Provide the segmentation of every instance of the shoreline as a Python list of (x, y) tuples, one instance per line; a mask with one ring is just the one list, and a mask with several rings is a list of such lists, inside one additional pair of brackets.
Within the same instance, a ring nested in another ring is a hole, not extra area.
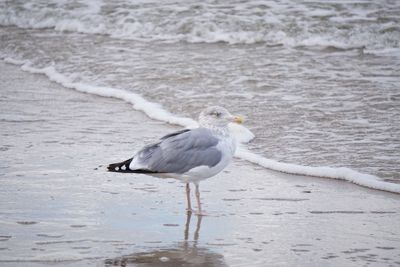
[[(20, 66), (22, 70), (29, 73), (45, 75), (49, 80), (69, 89), (93, 95), (117, 99), (132, 105), (134, 110), (146, 114), (148, 118), (176, 126), (181, 126), (187, 128), (192, 128), (197, 126), (197, 122), (190, 118), (180, 117), (172, 114), (156, 103), (148, 101), (141, 96), (135, 93), (115, 88), (108, 87), (94, 86), (82, 83), (74, 83), (67, 77), (57, 72), (52, 66), (39, 69), (30, 66), (29, 62), (7, 58), (2, 59), (7, 63)], [(323, 166), (319, 167), (305, 166), (294, 164), (281, 162), (266, 158), (260, 155), (253, 153), (247, 149), (239, 148), (235, 155), (235, 157), (263, 167), (269, 170), (276, 171), (287, 174), (341, 180), (345, 181), (367, 188), (374, 189), (390, 193), (400, 194), (400, 184), (396, 183), (388, 182), (374, 175), (359, 172), (352, 169), (341, 167), (333, 167)], [(254, 138), (254, 134), (245, 127), (237, 125), (231, 125), (231, 130), (239, 142), (247, 143)]]
[[(130, 105), (114, 99), (87, 94), (80, 94), (49, 81), (43, 76), (22, 72), (19, 68), (0, 62), (0, 69), (4, 74), (0, 80), (2, 88), (2, 155), (4, 159), (0, 171), (2, 183), (0, 225), (2, 240), (0, 247), (0, 263), (15, 266), (34, 266), (41, 262), (50, 261), (68, 266), (63, 260), (77, 260), (70, 266), (97, 266), (108, 259), (119, 259), (128, 255), (135, 260), (154, 251), (184, 251), (178, 244), (187, 240), (181, 237), (185, 227), (185, 202), (183, 185), (173, 180), (166, 180), (140, 175), (133, 176), (108, 173), (98, 166), (130, 157), (136, 148), (179, 128), (148, 119), (145, 115), (132, 109)], [(275, 265), (279, 263), (286, 265), (335, 265), (358, 266), (372, 261), (382, 264), (399, 264), (400, 232), (395, 222), (400, 220), (400, 196), (334, 180), (291, 175), (273, 171), (236, 159), (225, 171), (200, 184), (205, 208), (211, 215), (203, 218), (196, 242), (203, 250), (197, 255), (225, 261), (228, 266), (250, 265), (249, 259), (258, 259), (250, 263), (255, 266)]]

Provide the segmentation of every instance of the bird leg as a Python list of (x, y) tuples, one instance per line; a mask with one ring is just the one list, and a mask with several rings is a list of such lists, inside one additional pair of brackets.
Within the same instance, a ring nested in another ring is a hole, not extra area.
[(187, 205), (187, 210), (188, 212), (192, 212), (191, 202), (190, 197), (190, 188), (189, 183), (186, 183), (186, 189)]
[(198, 209), (198, 213), (196, 214), (201, 216), (202, 214), (203, 216), (201, 207), (200, 196), (199, 185), (197, 184), (195, 184), (195, 189), (196, 189), (195, 193), (197, 201)]

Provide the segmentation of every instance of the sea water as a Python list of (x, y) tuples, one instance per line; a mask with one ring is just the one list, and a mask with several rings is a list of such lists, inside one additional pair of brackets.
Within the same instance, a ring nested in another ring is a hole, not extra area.
[(23, 70), (44, 74), (50, 79), (68, 88), (88, 93), (117, 98), (132, 104), (134, 108), (147, 114), (151, 118), (186, 127), (195, 127), (199, 111), (208, 105), (222, 105), (235, 114), (245, 115), (247, 129), (239, 128), (246, 141), (256, 137), (238, 152), (237, 156), (265, 167), (285, 172), (342, 179), (373, 188), (400, 193), (400, 87), (400, 2), (396, 1), (287, 1), (88, 1), (16, 1), (0, 2), (0, 56), (7, 62), (21, 65)]

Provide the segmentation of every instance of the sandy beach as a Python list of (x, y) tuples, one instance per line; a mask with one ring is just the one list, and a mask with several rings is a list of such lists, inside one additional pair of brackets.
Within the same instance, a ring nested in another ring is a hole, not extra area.
[(347, 182), (285, 174), (267, 170), (237, 159), (222, 173), (201, 184), (202, 201), (209, 216), (201, 217), (186, 215), (184, 185), (172, 179), (159, 179), (142, 175), (129, 175), (106, 173), (105, 164), (130, 157), (137, 148), (179, 128), (152, 120), (119, 100), (80, 93), (62, 87), (49, 81), (45, 76), (26, 73), (15, 66), (0, 63), (1, 110), (0, 215), (0, 266), (11, 266), (232, 266), (395, 266), (400, 264), (400, 195), (363, 188)]

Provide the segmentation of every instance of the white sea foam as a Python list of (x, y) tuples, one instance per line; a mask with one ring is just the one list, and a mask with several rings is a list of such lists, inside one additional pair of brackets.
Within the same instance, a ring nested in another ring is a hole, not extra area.
[(230, 130), (234, 135), (238, 143), (247, 143), (254, 139), (255, 135), (247, 128), (241, 125), (233, 123), (230, 123), (229, 126)]
[[(194, 128), (198, 127), (197, 121), (189, 118), (180, 117), (170, 113), (157, 103), (151, 102), (145, 99), (141, 96), (135, 93), (119, 89), (109, 87), (97, 86), (81, 83), (72, 82), (68, 77), (58, 72), (52, 65), (44, 68), (38, 68), (32, 67), (29, 61), (13, 59), (5, 56), (4, 61), (16, 65), (21, 65), (21, 69), (27, 72), (46, 75), (49, 79), (67, 88), (73, 89), (77, 91), (106, 97), (110, 97), (120, 99), (131, 104), (135, 110), (142, 111), (150, 118), (171, 124), (180, 125), (187, 128)], [(235, 136), (237, 141), (241, 143), (246, 143), (254, 138), (254, 134), (246, 128), (240, 125), (234, 124), (230, 124), (229, 127), (232, 132)]]
[(7, 63), (13, 64), (16, 65), (21, 65), (28, 64), (29, 62), (25, 60), (20, 60), (7, 57), (3, 58), (3, 60)]
[(46, 75), (49, 79), (67, 88), (73, 89), (80, 92), (98, 95), (105, 97), (110, 97), (120, 99), (128, 103), (132, 104), (134, 109), (144, 112), (149, 117), (153, 119), (163, 121), (172, 124), (180, 125), (191, 128), (197, 126), (197, 122), (189, 118), (180, 117), (173, 115), (164, 109), (157, 103), (147, 101), (141, 96), (137, 94), (123, 90), (109, 87), (95, 86), (82, 83), (74, 83), (66, 76), (56, 71), (54, 67), (50, 66), (43, 68), (38, 68), (32, 67), (29, 61), (17, 60), (7, 57), (3, 59), (5, 62), (17, 65), (22, 65), (21, 69), (27, 72)]
[[(399, 47), (399, 30), (394, 26), (389, 34), (385, 32), (387, 22), (380, 22), (381, 13), (374, 12), (377, 7), (371, 2), (371, 7), (355, 8), (352, 3), (342, 4), (343, 12), (336, 11), (335, 3), (323, 3), (319, 9), (312, 4), (288, 0), (277, 3), (269, 2), (265, 3), (257, 0), (247, 1), (226, 7), (213, 3), (198, 4), (190, 1), (178, 4), (171, 2), (161, 6), (157, 0), (143, 2), (139, 1), (134, 6), (129, 2), (121, 1), (115, 4), (95, 0), (91, 1), (76, 1), (75, 5), (67, 1), (44, 1), (32, 1), (28, 4), (17, 1), (2, 5), (0, 1), (0, 25), (8, 26), (12, 25), (22, 28), (45, 29), (51, 28), (57, 31), (67, 31), (91, 34), (103, 34), (114, 38), (118, 38), (148, 41), (160, 40), (170, 42), (183, 41), (197, 43), (208, 43), (223, 42), (231, 44), (250, 44), (263, 42), (270, 45), (301, 46), (334, 46), (341, 48), (365, 47), (375, 50)], [(390, 16), (390, 8), (383, 5), (381, 8), (388, 13), (389, 24), (396, 25), (397, 21)], [(400, 5), (394, 4), (391, 9), (400, 11)], [(357, 21), (361, 20), (365, 23), (361, 25)], [(325, 22), (327, 16), (330, 23)]]
[(395, 193), (400, 193), (400, 184), (386, 182), (373, 175), (361, 173), (351, 169), (342, 167), (341, 168), (325, 167), (318, 167), (304, 166), (280, 162), (262, 157), (241, 147), (238, 150), (236, 154), (237, 157), (248, 161), (272, 170), (290, 174), (304, 175), (307, 176), (328, 178), (333, 179), (344, 180), (364, 187)]
[[(41, 68), (32, 67), (30, 61), (18, 60), (6, 57), (3, 61), (16, 65), (21, 65), (22, 70), (32, 73), (44, 74), (51, 80), (65, 87), (81, 92), (107, 97), (117, 98), (131, 104), (135, 110), (142, 111), (149, 117), (153, 119), (190, 128), (198, 127), (197, 122), (192, 119), (177, 116), (165, 110), (159, 104), (148, 101), (141, 96), (132, 92), (114, 88), (90, 85), (82, 83), (74, 83), (67, 77), (59, 72), (52, 66)], [(372, 175), (360, 173), (351, 169), (345, 168), (319, 167), (304, 166), (279, 162), (261, 156), (251, 152), (240, 145), (235, 156), (248, 161), (259, 165), (268, 169), (291, 174), (338, 179), (348, 181), (358, 185), (374, 189), (395, 193), (400, 193), (400, 185), (383, 181), (378, 177)], [(233, 123), (230, 128), (235, 135), (239, 142), (244, 143), (248, 142), (255, 137), (247, 128)]]

